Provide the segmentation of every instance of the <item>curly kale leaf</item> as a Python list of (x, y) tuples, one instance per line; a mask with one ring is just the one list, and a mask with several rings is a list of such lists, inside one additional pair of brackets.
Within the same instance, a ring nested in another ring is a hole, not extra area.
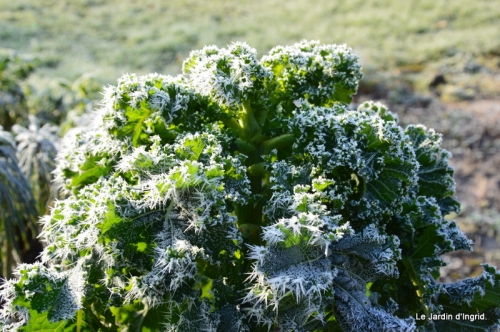
[(366, 285), (377, 280), (381, 277), (398, 277), (398, 272), (395, 263), (400, 257), (397, 238), (384, 236), (379, 233), (373, 225), (367, 227), (363, 232), (342, 239), (337, 243), (333, 243), (331, 248), (332, 252), (330, 259), (339, 272), (334, 283), (334, 303), (336, 318), (344, 331), (353, 331), (361, 329), (368, 331), (412, 331), (415, 326), (413, 319), (401, 319), (393, 314), (389, 309), (373, 304), (366, 294)]
[[(6, 308), (2, 313), (3, 319), (14, 320), (16, 328), (21, 326), (29, 320), (31, 315), (35, 315), (35, 330), (37, 324), (44, 325), (74, 318), (78, 310), (82, 309), (82, 299), (84, 294), (85, 284), (85, 273), (81, 266), (82, 261), (73, 269), (66, 272), (56, 272), (46, 268), (42, 264), (36, 263), (29, 265), (25, 264), (20, 266), (17, 271), (19, 278), (17, 281), (9, 281), (2, 285), (2, 292), (8, 294)], [(62, 324), (55, 324), (59, 328)], [(44, 323), (47, 319), (48, 323)]]
[(494, 267), (485, 264), (483, 274), (476, 278), (462, 280), (452, 284), (445, 284), (439, 297), (439, 303), (443, 308), (443, 312), (450, 315), (449, 319), (433, 320), (429, 326), (426, 326), (427, 330), (432, 331), (493, 331), (500, 329), (500, 312), (498, 305), (500, 302), (500, 272)]
[(358, 83), (362, 76), (358, 62), (358, 57), (345, 45), (322, 45), (316, 41), (304, 41), (291, 46), (279, 46), (274, 48), (261, 60), (264, 66), (270, 69), (274, 75), (269, 85), (272, 90), (272, 100), (283, 102), (286, 108), (292, 107), (291, 102), (300, 99), (305, 99), (312, 104), (318, 106), (332, 106), (335, 102), (350, 103), (352, 95), (357, 91)]
[(294, 189), (293, 202), (289, 208), (299, 214), (286, 219), (282, 218), (277, 222), (264, 228), (263, 237), (268, 246), (255, 246), (251, 248), (250, 258), (255, 259), (253, 270), (249, 278), (254, 283), (245, 299), (253, 308), (247, 308), (250, 315), (259, 321), (271, 327), (275, 321), (284, 330), (294, 329), (298, 326), (313, 326), (317, 330), (330, 329), (332, 324), (327, 322), (333, 313), (337, 322), (343, 329), (349, 331), (361, 326), (365, 329), (373, 331), (401, 329), (410, 331), (414, 326), (412, 319), (402, 320), (388, 312), (384, 308), (373, 305), (366, 295), (366, 285), (381, 277), (397, 276), (396, 263), (400, 256), (397, 238), (381, 235), (375, 225), (369, 225), (359, 233), (354, 233), (348, 224), (340, 225), (342, 215), (331, 216), (321, 203), (321, 193), (308, 193), (310, 186), (297, 185)]
[(434, 197), (437, 201), (443, 216), (453, 212), (459, 213), (460, 205), (453, 197), (455, 190), (455, 184), (453, 178), (454, 169), (448, 164), (448, 160), (451, 156), (451, 153), (441, 148), (442, 137), (433, 130), (421, 125), (411, 125), (406, 129), (406, 133), (412, 142), (415, 152), (416, 157), (420, 165), (418, 173), (418, 195), (423, 196)]
[(35, 235), (39, 232), (36, 223), (36, 219), (38, 214), (36, 201), (31, 188), (29, 181), (23, 173), (23, 168), (18, 165), (18, 160), (16, 156), (16, 146), (15, 141), (10, 133), (6, 131), (0, 125), (0, 229), (3, 233), (0, 242), (3, 248), (0, 254), (0, 259), (2, 262), (2, 274), (6, 277), (10, 275), (16, 263), (16, 256), (20, 257), (22, 253), (22, 248), (20, 243), (27, 243), (27, 232), (30, 231)]
[[(471, 250), (470, 242), (459, 229), (455, 222), (446, 220), (445, 215), (451, 211), (458, 211), (457, 204), (453, 197), (454, 192), (453, 171), (447, 164), (449, 153), (440, 147), (440, 136), (422, 126), (411, 126), (406, 130), (415, 149), (415, 156), (419, 162), (418, 181), (411, 189), (408, 196), (402, 206), (402, 211), (394, 217), (393, 221), (387, 225), (388, 232), (401, 238), (402, 259), (399, 263), (400, 278), (388, 280), (379, 280), (372, 285), (371, 289), (383, 295), (378, 302), (387, 303), (393, 300), (406, 305), (400, 307), (396, 313), (401, 316), (406, 316), (415, 313), (428, 315), (445, 312), (437, 300), (445, 287), (435, 281), (439, 276), (439, 268), (445, 264), (439, 256), (457, 250)], [(430, 183), (439, 183), (432, 191)]]
[(415, 159), (411, 143), (396, 122), (383, 120), (377, 112), (363, 108), (355, 112), (342, 105), (335, 105), (331, 108), (313, 107), (306, 103), (300, 103), (294, 113), (294, 117), (289, 123), (290, 130), (297, 136), (290, 158), (294, 164), (307, 163), (316, 171), (314, 175), (334, 180), (332, 190), (341, 195), (349, 206), (342, 210), (352, 222), (354, 227), (366, 226), (368, 219), (382, 221), (401, 210), (402, 201), (417, 180), (418, 164)]

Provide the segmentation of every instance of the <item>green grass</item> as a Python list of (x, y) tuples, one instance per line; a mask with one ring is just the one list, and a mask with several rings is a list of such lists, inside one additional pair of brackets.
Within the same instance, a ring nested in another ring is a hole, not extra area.
[(303, 39), (315, 39), (325, 43), (346, 43), (360, 55), (365, 68), (373, 71), (406, 66), (426, 64), (460, 52), (479, 54), (500, 54), (500, 7), (497, 0), (458, 1), (434, 0), (406, 1), (394, 0), (363, 1), (359, 0), (316, 1), (306, 0), (285, 1), (281, 0), (223, 0), (205, 1), (185, 0), (153, 1), (111, 0), (107, 1), (87, 0), (0, 0), (0, 47), (12, 48), (24, 53), (38, 54), (46, 65), (37, 73), (42, 76), (74, 79), (84, 73), (91, 73), (111, 83), (124, 72), (177, 74), (184, 59), (190, 50), (213, 44), (223, 47), (234, 40), (246, 41), (263, 54), (276, 45), (290, 44)]

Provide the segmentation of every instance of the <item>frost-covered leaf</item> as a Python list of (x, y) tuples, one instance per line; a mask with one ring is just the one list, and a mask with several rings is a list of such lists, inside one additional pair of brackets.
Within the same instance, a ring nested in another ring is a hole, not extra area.
[(261, 60), (265, 67), (269, 68), (274, 74), (273, 79), (269, 84), (273, 94), (271, 99), (281, 101), (288, 105), (295, 100), (303, 98), (318, 106), (331, 106), (334, 102), (350, 103), (352, 95), (357, 91), (358, 82), (361, 78), (361, 74), (357, 56), (353, 54), (351, 49), (344, 45), (322, 45), (316, 41), (303, 41), (290, 46), (279, 46), (274, 48)]
[[(390, 299), (399, 299), (406, 304), (398, 310), (398, 314), (405, 315), (412, 311), (427, 315), (431, 312), (436, 312), (442, 309), (436, 301), (442, 290), (442, 285), (435, 281), (439, 276), (439, 268), (445, 264), (439, 256), (455, 250), (470, 250), (470, 242), (458, 228), (454, 221), (445, 220), (435, 199), (421, 196), (415, 199), (410, 199), (404, 203), (402, 212), (396, 217), (397, 222), (389, 226), (391, 231), (398, 235), (402, 240), (401, 246), (402, 252), (402, 260), (399, 265), (400, 279), (380, 280), (372, 285), (372, 290), (382, 295), (380, 302), (384, 303)], [(386, 287), (386, 283), (391, 283), (394, 287)]]
[[(74, 321), (70, 320), (67, 320), (55, 322), (51, 322), (48, 318), (48, 313), (46, 312), (40, 313), (33, 309), (29, 310), (30, 319), (33, 323), (28, 326), (19, 328), (19, 332), (67, 332), (88, 331), (92, 331), (94, 330), (91, 325), (85, 322), (84, 318), (76, 319)], [(27, 302), (26, 305), (30, 305)]]
[(459, 212), (460, 204), (453, 197), (455, 190), (455, 184), (453, 178), (454, 169), (448, 163), (448, 159), (451, 158), (451, 153), (440, 147), (442, 140), (442, 136), (431, 129), (427, 129), (424, 125), (411, 125), (406, 129), (406, 133), (412, 142), (415, 150), (415, 154), (420, 166), (418, 173), (418, 195), (431, 197), (435, 197), (440, 207), (441, 211), (444, 215), (454, 212)]
[(25, 312), (27, 316), (22, 318), (21, 321), (29, 319), (29, 312), (36, 311), (33, 328), (43, 329), (48, 325), (53, 325), (54, 328), (60, 328), (66, 324), (56, 326), (49, 323), (54, 323), (73, 318), (78, 310), (82, 308), (82, 301), (85, 285), (85, 273), (80, 263), (73, 269), (67, 272), (60, 272), (52, 271), (39, 263), (35, 263), (31, 265), (22, 264), (15, 273), (19, 275), (18, 281), (9, 281), (2, 286), (2, 292), (6, 292), (11, 295), (15, 295), (16, 297), (7, 299), (6, 309), (2, 313), (3, 317), (15, 322), (19, 320), (14, 312), (19, 311)]
[(418, 166), (411, 143), (394, 121), (385, 121), (374, 111), (352, 111), (342, 105), (336, 105), (331, 108), (314, 107), (302, 102), (294, 113), (295, 117), (290, 122), (290, 127), (298, 138), (293, 147), (293, 160), (295, 164), (311, 163), (315, 170), (316, 174), (333, 180), (335, 191), (349, 201), (350, 208), (346, 212), (355, 226), (367, 218), (381, 219), (393, 214), (401, 209), (402, 199), (416, 183)]
[(200, 94), (210, 97), (218, 103), (234, 111), (239, 109), (245, 100), (251, 101), (257, 105), (262, 103), (259, 98), (265, 98), (263, 84), (264, 79), (273, 75), (265, 68), (264, 68), (257, 58), (256, 50), (244, 43), (233, 43), (226, 49), (219, 49), (215, 46), (208, 46), (199, 51), (192, 51), (183, 65), (183, 72), (188, 75), (194, 87)]
[(35, 199), (29, 183), (18, 164), (18, 160), (16, 157), (16, 147), (15, 142), (11, 134), (7, 132), (0, 126), (0, 231), (3, 233), (0, 242), (3, 248), (0, 256), (2, 264), (2, 274), (8, 277), (11, 273), (15, 264), (20, 262), (15, 262), (15, 256), (20, 257), (22, 252), (21, 243), (27, 243), (26, 234), (29, 230), (34, 235), (38, 234), (38, 229), (35, 222), (38, 215)]
[(50, 200), (55, 198), (55, 194), (52, 186), (53, 177), (51, 173), (55, 168), (55, 161), (59, 139), (56, 134), (57, 127), (47, 124), (41, 127), (38, 119), (33, 115), (29, 115), (30, 123), (29, 128), (25, 128), (19, 125), (14, 125), (12, 130), (15, 134), (15, 138), (17, 142), (17, 155), (19, 162), (19, 166), (28, 180), (34, 196), (37, 202), (37, 208), (39, 215), (43, 215)]
[(398, 243), (397, 239), (381, 235), (372, 225), (360, 233), (345, 237), (336, 243), (332, 243), (330, 260), (333, 266), (339, 270), (334, 282), (334, 306), (337, 320), (345, 331), (353, 331), (359, 329), (370, 331), (412, 331), (415, 326), (413, 319), (401, 319), (385, 308), (374, 305), (366, 294), (366, 285), (383, 277), (398, 277), (396, 262), (399, 258)]
[(453, 284), (448, 284), (443, 286), (443, 291), (439, 298), (439, 302), (443, 308), (442, 312), (451, 315), (449, 319), (433, 321), (433, 324), (436, 331), (495, 331), (500, 329), (500, 311), (498, 308), (500, 301), (500, 272), (494, 267), (485, 264), (483, 274), (479, 277), (459, 281)]

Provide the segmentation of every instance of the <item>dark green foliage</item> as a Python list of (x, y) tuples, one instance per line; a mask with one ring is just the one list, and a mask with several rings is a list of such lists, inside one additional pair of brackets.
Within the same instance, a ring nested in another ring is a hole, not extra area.
[(32, 235), (38, 234), (36, 222), (37, 213), (35, 200), (32, 193), (30, 186), (18, 164), (16, 156), (15, 143), (13, 137), (0, 126), (0, 230), (3, 234), (1, 243), (2, 245), (1, 257), (2, 267), (2, 275), (9, 276), (22, 253), (23, 245), (27, 243), (26, 233), (30, 230)]

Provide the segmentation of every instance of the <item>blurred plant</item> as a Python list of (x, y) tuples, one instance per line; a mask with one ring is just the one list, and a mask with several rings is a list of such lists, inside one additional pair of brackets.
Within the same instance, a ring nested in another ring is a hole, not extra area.
[(15, 143), (11, 134), (7, 132), (0, 126), (0, 235), (1, 233), (0, 241), (2, 248), (1, 254), (2, 270), (3, 276), (7, 277), (11, 275), (13, 266), (20, 262), (20, 258), (23, 250), (29, 245), (29, 230), (34, 237), (38, 233), (36, 222), (37, 217), (36, 204), (30, 186), (18, 164), (16, 154)]
[(37, 61), (28, 57), (22, 57), (18, 55), (12, 50), (0, 49), (0, 125), (8, 130), (16, 123), (27, 116), (28, 109), (26, 103), (26, 98), (24, 90), (22, 86), (22, 81), (26, 79), (35, 68)]
[[(102, 85), (90, 75), (86, 74), (72, 83), (64, 80), (54, 80), (40, 90), (25, 81), (35, 68), (37, 61), (25, 56), (19, 56), (13, 51), (0, 49), (0, 126), (2, 126), (2, 142), (0, 166), (0, 220), (2, 224), (0, 231), (2, 247), (2, 275), (11, 278), (12, 267), (23, 260), (30, 249), (40, 245), (36, 239), (37, 231), (36, 218), (46, 213), (48, 204), (58, 195), (53, 186), (51, 173), (55, 166), (58, 137), (72, 128), (88, 123), (89, 113)], [(32, 257), (36, 256), (38, 252), (32, 252)], [(55, 125), (61, 125), (60, 129)]]
[[(41, 125), (49, 123), (62, 126), (59, 133), (60, 137), (71, 128), (87, 123), (88, 115), (95, 105), (95, 100), (99, 100), (99, 95), (103, 84), (91, 74), (85, 73), (73, 82), (63, 79), (56, 79), (42, 83), (35, 80), (29, 83), (24, 82), (35, 69), (39, 61), (26, 56), (17, 55), (13, 50), (0, 49), (0, 124), (8, 132), (14, 124), (29, 124), (28, 118), (29, 114), (36, 115)], [(38, 88), (34, 86), (43, 86), (43, 88)]]
[(59, 138), (55, 133), (59, 130), (55, 125), (47, 124), (41, 127), (38, 118), (33, 115), (29, 115), (30, 123), (28, 129), (18, 125), (14, 125), (12, 130), (15, 134), (15, 139), (17, 142), (17, 155), (19, 162), (19, 166), (23, 173), (30, 183), (31, 189), (37, 203), (38, 216), (46, 213), (47, 204), (54, 198), (54, 194), (51, 189), (53, 177), (51, 173), (55, 168), (55, 160), (57, 153), (57, 142)]
[(80, 121), (80, 117), (90, 112), (95, 107), (95, 100), (99, 100), (99, 95), (102, 87), (102, 83), (89, 74), (84, 74), (73, 82), (63, 79), (58, 79), (50, 81), (44, 88), (39, 90), (31, 86), (26, 89), (26, 93), (27, 105), (31, 114), (36, 114), (42, 125), (46, 123), (61, 125), (60, 136), (73, 127), (81, 125)]
[(67, 93), (65, 95), (64, 103), (69, 106), (64, 121), (60, 124), (60, 136), (64, 135), (72, 128), (84, 128), (89, 127), (95, 116), (92, 113), (96, 105), (96, 100), (101, 99), (102, 83), (100, 81), (90, 74), (84, 74), (71, 84), (66, 84)]

